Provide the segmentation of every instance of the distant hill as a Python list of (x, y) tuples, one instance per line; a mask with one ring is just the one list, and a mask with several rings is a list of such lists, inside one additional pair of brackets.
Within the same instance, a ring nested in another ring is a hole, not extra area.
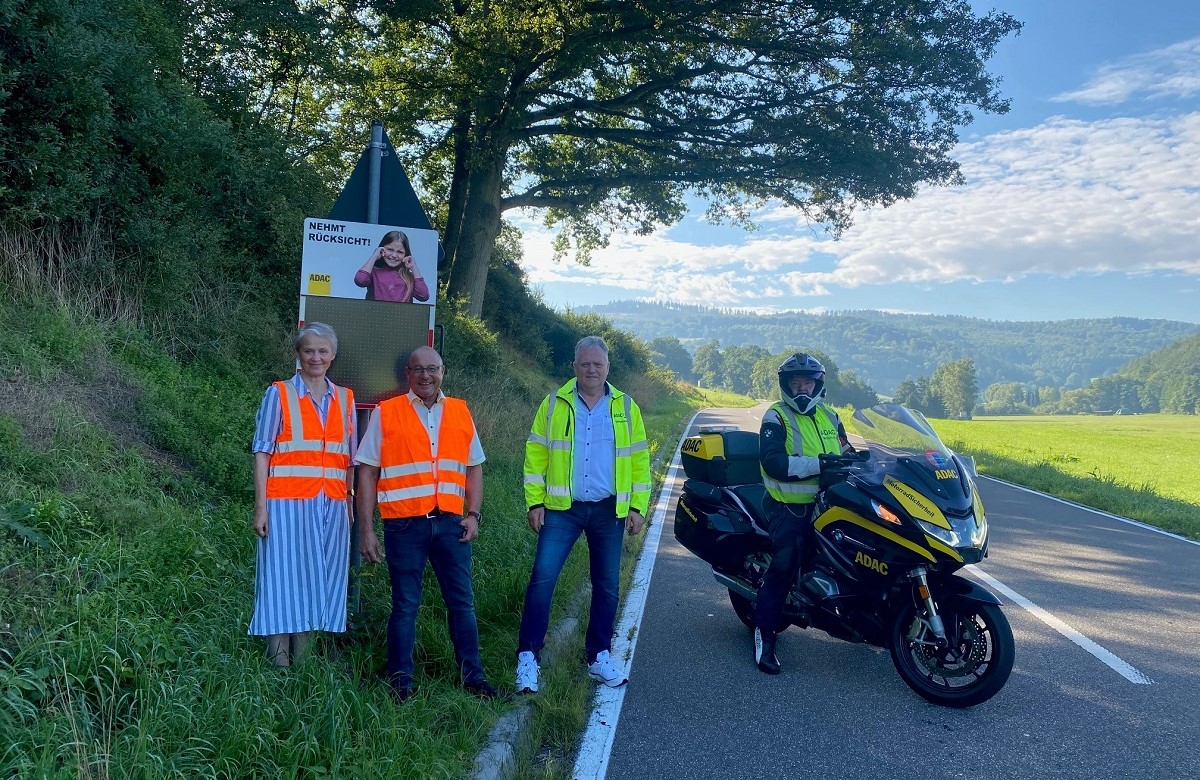
[(1127, 380), (1131, 386), (1139, 388), (1139, 400), (1143, 408), (1171, 413), (1200, 414), (1200, 334), (1180, 340), (1150, 354), (1135, 359), (1115, 373), (1115, 378)]
[(1200, 325), (1177, 321), (1122, 318), (1016, 322), (988, 320), (958, 316), (900, 314), (868, 310), (853, 310), (821, 314), (789, 313), (762, 315), (743, 311), (686, 305), (625, 301), (579, 308), (575, 311), (597, 313), (614, 320), (614, 324), (648, 341), (661, 336), (675, 336), (692, 351), (701, 344), (719, 339), (721, 346), (758, 345), (773, 353), (802, 348), (823, 350), (843, 369), (851, 369), (880, 393), (890, 394), (900, 382), (930, 375), (938, 365), (968, 357), (975, 362), (979, 389), (997, 382), (1023, 382), (1065, 389), (1086, 387), (1093, 378), (1110, 375), (1131, 361), (1200, 332)]

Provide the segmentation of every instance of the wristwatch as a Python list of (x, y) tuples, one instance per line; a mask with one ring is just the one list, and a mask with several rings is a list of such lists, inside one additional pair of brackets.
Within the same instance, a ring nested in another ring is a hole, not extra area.
[(482, 525), (482, 516), (480, 512), (472, 510), (467, 512), (465, 516), (473, 516), (476, 520), (478, 525)]

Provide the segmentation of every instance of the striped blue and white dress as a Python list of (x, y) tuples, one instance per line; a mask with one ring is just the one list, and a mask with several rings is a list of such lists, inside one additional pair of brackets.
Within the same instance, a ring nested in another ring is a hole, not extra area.
[[(258, 636), (316, 631), (343, 632), (346, 627), (349, 556), (349, 521), (347, 501), (329, 499), (322, 493), (311, 499), (267, 499), (269, 522), (267, 538), (258, 538), (254, 609), (248, 633)], [(283, 425), (278, 389), (272, 384), (265, 393), (258, 412), (252, 451), (274, 453), (276, 439)], [(321, 420), (325, 422), (333, 393), (332, 384), (327, 381), (327, 392), (316, 404)], [(301, 397), (309, 393), (298, 373), (292, 381)], [(354, 414), (350, 414), (351, 428), (349, 439), (352, 459), (355, 454)]]

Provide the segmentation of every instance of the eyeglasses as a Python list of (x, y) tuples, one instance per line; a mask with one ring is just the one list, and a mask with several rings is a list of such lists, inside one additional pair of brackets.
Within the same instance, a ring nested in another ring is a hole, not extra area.
[(425, 374), (434, 375), (440, 372), (442, 367), (432, 365), (430, 366), (418, 366), (414, 367), (410, 366), (407, 370), (412, 373), (420, 375)]

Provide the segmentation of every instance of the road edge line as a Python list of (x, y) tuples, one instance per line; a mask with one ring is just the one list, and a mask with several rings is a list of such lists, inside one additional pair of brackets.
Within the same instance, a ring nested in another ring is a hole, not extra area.
[[(682, 468), (680, 457), (682, 443), (700, 413), (698, 410), (689, 421), (678, 443), (660, 488), (658, 500), (651, 521), (649, 535), (640, 553), (613, 644), (612, 654), (614, 658), (626, 660), (626, 674), (631, 671), (642, 618), (670, 497)], [(627, 685), (614, 689), (602, 685), (597, 688), (594, 706), (582, 739), (572, 776), (576, 780), (602, 780), (606, 775), (609, 757), (614, 740)]]

